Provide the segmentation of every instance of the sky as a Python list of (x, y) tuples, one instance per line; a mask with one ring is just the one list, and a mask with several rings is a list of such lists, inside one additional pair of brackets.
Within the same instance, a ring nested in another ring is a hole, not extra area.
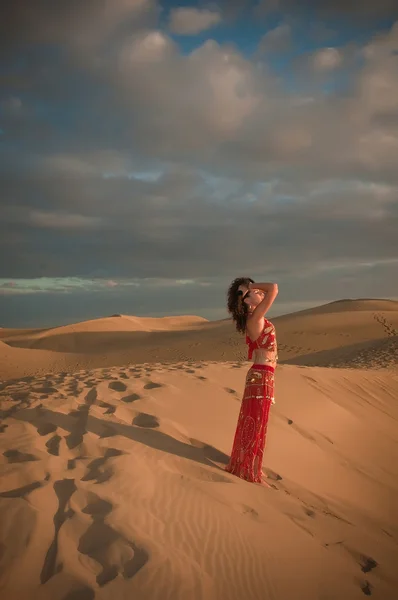
[(395, 0), (245, 0), (176, 2), (156, 0), (34, 0), (4, 0), (0, 30), (0, 327), (48, 327), (115, 314), (154, 316), (193, 314), (212, 320), (226, 318), (225, 297), (229, 282), (238, 275), (278, 283), (279, 293), (271, 314), (282, 314), (344, 298), (398, 298), (398, 4)]

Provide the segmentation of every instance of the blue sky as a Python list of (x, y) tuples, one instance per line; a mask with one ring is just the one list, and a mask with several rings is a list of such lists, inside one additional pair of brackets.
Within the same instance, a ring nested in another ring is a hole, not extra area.
[(244, 273), (258, 280), (277, 280), (280, 291), (274, 315), (345, 297), (397, 297), (398, 153), (398, 18), (396, 2), (313, 1), (273, 0), (213, 2), (161, 2), (157, 0), (117, 0), (99, 5), (96, 1), (59, 3), (40, 0), (20, 11), (19, 3), (8, 1), (0, 32), (0, 168), (2, 220), (0, 226), (0, 326), (49, 326), (116, 313), (144, 315), (197, 314), (210, 319), (225, 318), (225, 290), (231, 278)]

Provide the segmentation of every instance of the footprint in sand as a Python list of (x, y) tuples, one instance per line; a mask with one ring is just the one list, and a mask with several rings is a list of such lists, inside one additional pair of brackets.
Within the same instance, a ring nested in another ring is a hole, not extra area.
[(76, 589), (69, 592), (62, 600), (94, 600), (95, 598), (95, 593), (93, 589), (89, 587), (82, 587), (77, 589)]
[(24, 486), (10, 490), (6, 491), (0, 493), (0, 497), (7, 498), (25, 498), (28, 494), (42, 486), (44, 484), (40, 481), (36, 481)]
[(32, 454), (28, 453), (23, 453), (16, 449), (9, 449), (2, 454), (7, 458), (9, 463), (20, 463), (27, 462), (36, 461), (39, 459)]
[(265, 473), (268, 479), (272, 480), (273, 481), (280, 481), (283, 479), (282, 476), (272, 470), (268, 468), (264, 468), (263, 470)]
[(209, 459), (211, 461), (226, 464), (229, 462), (229, 456), (224, 453), (216, 448), (199, 440), (190, 437), (189, 441), (192, 446), (199, 449), (203, 450), (203, 454), (205, 458)]
[[(379, 566), (378, 562), (373, 558), (367, 555), (363, 554), (352, 548), (343, 544), (345, 549), (359, 565), (363, 573), (368, 573), (374, 569)], [(341, 519), (338, 515), (331, 514), (329, 515)]]
[(44, 423), (39, 424), (37, 428), (37, 432), (40, 436), (44, 436), (54, 432), (57, 428), (57, 426), (52, 423), (46, 422), (42, 422)]
[(361, 568), (362, 572), (367, 573), (369, 572), (378, 566), (378, 563), (373, 558), (365, 556), (361, 556)]
[(75, 386), (70, 386), (66, 388), (67, 393), (68, 392), (75, 397), (78, 397), (80, 393), (80, 391), (77, 385)]
[(91, 481), (95, 480), (97, 484), (98, 483), (102, 483), (109, 480), (113, 474), (113, 470), (106, 464), (109, 459), (115, 457), (120, 456), (124, 453), (121, 450), (113, 448), (107, 448), (107, 449), (103, 457), (96, 458), (87, 465), (87, 470), (86, 474), (82, 477), (81, 481)]
[(123, 573), (124, 578), (129, 579), (133, 577), (145, 566), (149, 559), (149, 554), (144, 548), (137, 546), (134, 542), (130, 542), (130, 546), (134, 552), (134, 557), (125, 563)]
[(109, 383), (109, 388), (116, 391), (121, 392), (126, 391), (127, 387), (123, 382), (119, 381), (113, 381)]
[(144, 385), (144, 389), (154, 389), (158, 388), (163, 387), (163, 384), (161, 384), (154, 382), (148, 382), (148, 383)]
[(243, 504), (239, 507), (242, 513), (256, 520), (258, 520), (259, 514), (256, 510), (249, 506), (244, 504)]
[(362, 584), (361, 585), (361, 589), (365, 596), (370, 596), (372, 595), (372, 587), (368, 581), (366, 581)]
[(180, 466), (179, 473), (179, 478), (187, 480), (195, 480), (203, 482), (218, 483), (225, 483), (230, 484), (235, 482), (227, 475), (224, 475), (223, 470), (214, 467), (210, 465), (206, 467), (198, 465), (192, 465), (188, 468), (184, 467), (185, 466)]
[(97, 384), (97, 382), (95, 381), (86, 381), (85, 383), (85, 387), (88, 388), (92, 388), (96, 386)]
[(12, 400), (16, 401), (27, 400), (29, 397), (30, 392), (28, 391), (20, 391), (18, 392), (13, 392), (11, 395)]
[(116, 410), (116, 407), (108, 403), (104, 402), (100, 402), (99, 405), (101, 408), (105, 408), (106, 409), (103, 414), (106, 415), (110, 414), (114, 414)]
[(52, 394), (58, 392), (58, 390), (54, 387), (50, 386), (46, 385), (48, 386), (41, 386), (32, 388), (32, 392), (40, 394)]
[(40, 581), (43, 584), (50, 580), (58, 571), (57, 557), (58, 551), (58, 538), (60, 529), (66, 520), (74, 515), (74, 511), (70, 508), (69, 503), (71, 497), (77, 489), (73, 479), (62, 479), (54, 482), (53, 488), (58, 500), (58, 508), (53, 518), (54, 526), (54, 537), (50, 545), (44, 560), (40, 576)]
[(235, 390), (231, 388), (225, 387), (227, 388), (224, 388), (225, 391), (230, 394), (235, 394), (237, 393), (236, 390)]
[(159, 427), (160, 424), (158, 419), (154, 416), (146, 413), (140, 413), (133, 419), (132, 424), (134, 425), (145, 428), (155, 428)]
[[(133, 542), (125, 538), (105, 522), (105, 518), (110, 514), (113, 508), (112, 503), (100, 498), (94, 494), (90, 494), (92, 499), (81, 512), (91, 515), (92, 523), (80, 538), (78, 547), (78, 551), (96, 561), (102, 568), (102, 572), (97, 576), (96, 581), (99, 586), (103, 586), (117, 577), (120, 571), (124, 578), (131, 578), (141, 570), (149, 560), (149, 555), (145, 548), (139, 547)], [(115, 564), (110, 549), (116, 545), (121, 549), (120, 556), (126, 555), (126, 550), (132, 557), (125, 562), (120, 564)]]
[(65, 436), (65, 440), (69, 449), (73, 449), (83, 442), (83, 437), (87, 432), (87, 424), (90, 408), (90, 407), (96, 403), (97, 397), (97, 389), (92, 387), (85, 396), (85, 403), (79, 405), (77, 410), (73, 410), (67, 415), (75, 418), (75, 424), (69, 435)]
[[(88, 503), (84, 509), (82, 509), (82, 513), (88, 514), (92, 516), (93, 520), (98, 519), (104, 519), (112, 511), (113, 507), (112, 503), (109, 502), (96, 496), (92, 501)], [(95, 495), (91, 493), (91, 495)]]
[(131, 403), (140, 399), (141, 399), (141, 396), (135, 393), (133, 393), (129, 395), (121, 398), (121, 402), (122, 401), (126, 403)]
[(55, 435), (46, 442), (47, 452), (52, 455), (55, 456), (59, 456), (59, 448), (61, 440), (61, 438), (59, 435)]

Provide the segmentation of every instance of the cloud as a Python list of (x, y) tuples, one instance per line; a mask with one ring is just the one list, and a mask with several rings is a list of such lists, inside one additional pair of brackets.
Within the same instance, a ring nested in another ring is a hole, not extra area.
[(287, 51), (291, 46), (291, 26), (285, 22), (267, 32), (262, 38), (259, 44), (258, 51), (261, 53), (282, 53)]
[(37, 0), (33, 3), (22, 0), (4, 0), (2, 5), (4, 18), (0, 22), (0, 49), (4, 54), (11, 49), (30, 42), (36, 42), (46, 44), (64, 44), (69, 48), (78, 48), (80, 52), (84, 50), (92, 51), (106, 42), (110, 43), (115, 33), (130, 32), (142, 27), (154, 25), (157, 21), (160, 9), (157, 0), (105, 0), (99, 3), (95, 0), (87, 0), (83, 3), (79, 0), (70, 0), (66, 2), (55, 3), (51, 0)]
[[(332, 91), (326, 95), (330, 97), (335, 96), (340, 102), (357, 84), (359, 74), (364, 66), (364, 47), (352, 42), (348, 44), (336, 47), (323, 45), (313, 50), (299, 53), (291, 59), (290, 68), (291, 79), (297, 89), (305, 90), (309, 97), (314, 94), (320, 100), (321, 91), (326, 96), (324, 90)], [(340, 93), (335, 92), (338, 87), (342, 87)]]
[(316, 70), (321, 71), (328, 70), (332, 70), (337, 68), (341, 65), (343, 58), (342, 53), (338, 49), (330, 47), (331, 48), (323, 48), (319, 50), (313, 54), (313, 65)]
[(42, 172), (46, 172), (62, 176), (73, 177), (96, 176), (111, 176), (125, 175), (130, 172), (132, 162), (128, 155), (115, 150), (107, 150), (97, 149), (86, 153), (78, 152), (72, 154), (62, 152), (54, 153), (50, 155), (38, 156), (35, 161), (35, 168)]
[(181, 35), (194, 35), (211, 28), (220, 23), (222, 18), (221, 13), (217, 10), (189, 8), (177, 8), (171, 10), (169, 26), (171, 32)]
[(143, 33), (138, 44), (137, 40), (128, 41), (121, 52), (118, 72), (112, 76), (112, 83), (123, 106), (129, 106), (127, 119), (133, 114), (142, 115), (131, 123), (130, 134), (140, 142), (141, 151), (153, 155), (154, 146), (160, 158), (176, 158), (190, 153), (207, 152), (212, 145), (234, 137), (245, 119), (254, 109), (259, 99), (254, 69), (251, 63), (232, 48), (222, 47), (211, 39), (187, 56), (182, 56), (165, 34), (158, 34), (162, 41), (157, 60), (136, 60), (151, 33)]
[(9, 281), (0, 278), (0, 293), (9, 295), (54, 294), (65, 293), (70, 294), (78, 292), (90, 293), (103, 292), (104, 290), (119, 287), (128, 289), (140, 287), (140, 283), (135, 281), (127, 280), (116, 281), (97, 278), (95, 279), (88, 279), (76, 277), (41, 277), (37, 278), (20, 278)]
[[(91, 32), (87, 39), (99, 52), (71, 52), (71, 48), (81, 48), (82, 37), (70, 24), (63, 11), (58, 22), (53, 2), (47, 15), (39, 2), (40, 26), (25, 35), (59, 45), (44, 61), (40, 47), (18, 64), (10, 98), (21, 98), (23, 111), (4, 114), (0, 164), (2, 219), (0, 225), (0, 275), (8, 281), (62, 278), (103, 281), (97, 287), (73, 288), (108, 299), (119, 293), (127, 307), (132, 288), (122, 281), (156, 280), (174, 307), (176, 283), (183, 299), (196, 304), (219, 301), (228, 280), (240, 272), (278, 280), (287, 295), (282, 302), (300, 302), (322, 293), (340, 295), (346, 290), (345, 278), (358, 272), (357, 293), (369, 293), (371, 275), (392, 296), (394, 281), (398, 219), (398, 136), (397, 25), (361, 46), (318, 48), (291, 62), (288, 80), (271, 68), (267, 55), (247, 57), (236, 48), (210, 40), (184, 54), (176, 43), (150, 19), (146, 9), (155, 3), (130, 4), (119, 0), (108, 4), (109, 20), (102, 11), (92, 14), (92, 3), (74, 5)], [(155, 311), (159, 299), (153, 286), (153, 300), (134, 287), (138, 307)], [(288, 40), (288, 28), (273, 31)], [(305, 290), (298, 285), (305, 274)], [(115, 306), (110, 312), (124, 312)], [(30, 8), (23, 18), (27, 24)]]
[[(359, 1), (355, 0), (303, 0), (299, 3), (294, 0), (259, 0), (254, 8), (257, 15), (268, 15), (272, 12), (278, 11), (290, 14), (301, 14), (309, 10), (321, 17), (342, 17), (348, 19), (370, 20), (375, 18), (394, 17), (398, 17), (398, 8), (396, 0), (364, 0)], [(240, 5), (244, 7), (247, 3), (246, 0), (241, 0)]]
[(101, 221), (100, 217), (86, 215), (74, 214), (59, 212), (44, 211), (38, 210), (34, 210), (30, 212), (30, 219), (33, 224), (41, 228), (62, 229), (75, 229), (73, 230), (92, 228), (96, 228), (100, 225)]
[[(40, 181), (42, 203), (56, 199), (59, 211), (69, 204), (68, 196), (75, 197), (82, 215), (90, 219), (94, 209), (101, 222), (94, 228), (81, 226), (81, 222), (68, 229), (47, 229), (46, 238), (40, 235), (41, 224), (30, 221), (28, 207), (23, 204), (13, 210), (20, 216), (17, 225), (14, 212), (14, 232), (19, 236), (11, 243), (6, 233), (11, 227), (7, 217), (2, 223), (0, 249), (0, 272), (6, 277), (99, 277), (116, 281), (121, 277), (145, 278), (150, 277), (186, 280), (219, 276), (228, 277), (237, 271), (264, 272), (264, 268), (291, 275), (298, 269), (308, 270), (331, 260), (353, 264), (367, 261), (392, 259), (396, 254), (396, 230), (398, 222), (398, 185), (367, 184), (359, 181), (330, 180), (321, 182), (277, 181), (271, 186), (265, 183), (228, 179), (218, 182), (218, 190), (225, 189), (224, 195), (213, 196), (213, 183), (206, 173), (175, 168), (151, 183), (124, 178), (98, 179), (70, 179), (64, 197), (56, 192), (64, 187), (60, 178), (44, 182), (39, 178), (20, 183), (33, 193)], [(29, 203), (29, 193), (19, 199)]]
[[(382, 39), (376, 39), (361, 51), (361, 61), (357, 60), (360, 49), (340, 48), (317, 51), (307, 56), (306, 89), (287, 94), (280, 79), (269, 71), (266, 62), (257, 64), (243, 57), (234, 49), (209, 41), (187, 56), (182, 56), (165, 35), (156, 61), (136, 61), (137, 42), (127, 43), (122, 52), (117, 74), (111, 77), (111, 87), (118, 91), (120, 110), (126, 109), (126, 129), (147, 156), (161, 160), (186, 160), (222, 170), (227, 165), (244, 177), (258, 177), (287, 176), (299, 173), (301, 177), (341, 176), (346, 173), (353, 177), (380, 178), (396, 181), (396, 161), (393, 155), (395, 134), (392, 130), (396, 105), (396, 56), (384, 49), (393, 44), (396, 26)], [(315, 76), (322, 66), (325, 74), (338, 71), (337, 61), (345, 68), (350, 94), (325, 94)], [(298, 85), (303, 85), (299, 78), (303, 72), (302, 66), (297, 66)], [(388, 119), (388, 129), (383, 124), (383, 119)]]
[(3, 114), (12, 116), (19, 114), (22, 108), (22, 103), (21, 99), (15, 96), (10, 96), (3, 100), (0, 104), (0, 109)]

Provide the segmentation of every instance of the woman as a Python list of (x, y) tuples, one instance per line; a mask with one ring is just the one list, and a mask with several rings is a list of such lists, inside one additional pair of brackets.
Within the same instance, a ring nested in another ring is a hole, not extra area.
[(228, 290), (228, 310), (232, 315), (237, 330), (241, 333), (246, 334), (246, 342), (248, 346), (248, 360), (253, 359), (253, 364), (247, 374), (244, 393), (236, 430), (230, 461), (225, 470), (249, 482), (266, 483), (262, 478), (262, 465), (270, 407), (274, 400), (274, 374), (277, 361), (277, 345), (275, 328), (271, 322), (266, 319), (264, 315), (268, 312), (278, 293), (278, 286), (274, 283), (255, 283), (251, 278), (237, 278), (231, 284)]

